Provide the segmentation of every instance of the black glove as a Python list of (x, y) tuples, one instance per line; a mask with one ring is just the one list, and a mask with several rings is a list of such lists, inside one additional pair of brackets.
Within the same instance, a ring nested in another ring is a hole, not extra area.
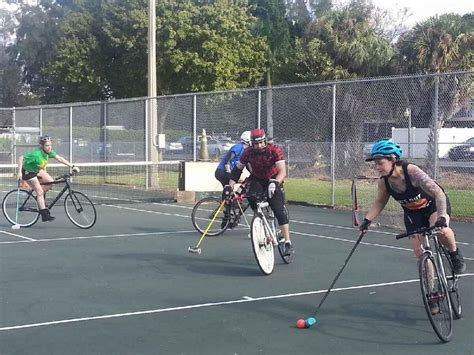
[(362, 231), (367, 231), (369, 227), (372, 222), (373, 221), (371, 221), (366, 218), (364, 218), (364, 219), (360, 226), (359, 225), (359, 230)]
[(439, 217), (438, 218), (435, 223), (435, 227), (440, 228), (441, 228), (447, 227), (447, 221), (445, 217), (441, 216)]

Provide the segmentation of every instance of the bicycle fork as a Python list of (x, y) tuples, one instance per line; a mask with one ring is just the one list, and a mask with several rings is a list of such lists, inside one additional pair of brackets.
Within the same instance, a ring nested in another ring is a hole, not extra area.
[(278, 242), (275, 235), (277, 233), (271, 227), (267, 220), (264, 213), (263, 212), (262, 208), (267, 207), (269, 206), (268, 202), (263, 202), (258, 205), (257, 210), (257, 215), (262, 219), (264, 226), (265, 234), (265, 238), (270, 238), (273, 245), (273, 246), (277, 246)]

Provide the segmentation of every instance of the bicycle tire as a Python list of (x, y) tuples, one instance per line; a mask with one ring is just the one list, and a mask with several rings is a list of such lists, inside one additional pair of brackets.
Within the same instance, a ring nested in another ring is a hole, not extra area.
[[(2, 210), (4, 215), (8, 222), (14, 225), (16, 224), (24, 228), (34, 225), (38, 220), (40, 216), (38, 204), (35, 196), (29, 191), (22, 189), (14, 189), (6, 194), (2, 202)], [(18, 220), (16, 215), (17, 203), (17, 197), (18, 199)]]
[(72, 223), (82, 229), (88, 229), (95, 225), (97, 219), (97, 215), (95, 207), (92, 201), (84, 194), (80, 192), (76, 191), (70, 190), (64, 200), (64, 206), (66, 214)]
[[(223, 200), (213, 197), (207, 197), (198, 201), (193, 208), (191, 216), (193, 227), (202, 234), (205, 232), (212, 220), (220, 205)], [(218, 236), (225, 232), (229, 227), (230, 223), (230, 219), (225, 217), (225, 213), (229, 214), (229, 209), (226, 204), (220, 211), (213, 224), (209, 229), (206, 235), (211, 237)]]
[(252, 218), (251, 227), (251, 233), (252, 249), (258, 266), (262, 273), (266, 275), (270, 275), (273, 271), (274, 267), (274, 251), (272, 239), (268, 234), (263, 220), (260, 216), (256, 215)]
[(439, 251), (445, 272), (446, 276), (448, 290), (452, 308), (452, 311), (455, 319), (460, 319), (462, 316), (462, 307), (460, 295), (458, 285), (459, 277), (455, 274), (453, 265), (450, 257), (449, 252), (446, 248), (441, 245), (439, 247)]
[[(432, 255), (427, 253), (422, 255), (419, 264), (420, 287), (426, 312), (433, 329), (441, 341), (448, 342), (451, 340), (453, 329), (453, 316), (446, 283), (443, 275), (441, 275)], [(437, 292), (436, 302), (439, 307), (439, 312), (435, 314), (432, 314), (429, 303), (431, 299), (433, 303), (433, 292)], [(430, 264), (432, 268), (432, 277), (430, 277)]]
[[(290, 264), (294, 259), (294, 249), (290, 255), (286, 255), (285, 252), (285, 241), (281, 234), (281, 230), (280, 230), (278, 222), (276, 218), (274, 218), (273, 221), (274, 229), (277, 237), (278, 243), (278, 249), (280, 256), (284, 262), (286, 264)], [(285, 205), (284, 206), (284, 210), (289, 219), (289, 214), (287, 209)]]

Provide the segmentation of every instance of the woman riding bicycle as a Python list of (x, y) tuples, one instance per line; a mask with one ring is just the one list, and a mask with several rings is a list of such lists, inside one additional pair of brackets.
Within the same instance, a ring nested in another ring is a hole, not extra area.
[[(440, 227), (439, 241), (450, 251), (450, 256), (456, 273), (463, 273), (466, 268), (462, 255), (457, 247), (454, 232), (449, 226), (451, 208), (449, 200), (443, 189), (422, 170), (416, 165), (400, 160), (402, 153), (400, 146), (395, 142), (383, 139), (375, 142), (371, 151), (371, 156), (365, 161), (374, 161), (376, 169), (382, 178), (378, 183), (378, 195), (360, 227), (361, 231), (367, 230), (372, 221), (381, 213), (391, 196), (400, 203), (404, 211), (404, 221), (407, 232), (411, 232), (421, 228), (432, 226)], [(410, 240), (415, 254), (418, 259), (423, 253), (421, 235), (414, 235)]]
[(55, 219), (55, 217), (51, 216), (49, 209), (46, 208), (45, 199), (45, 193), (51, 189), (53, 185), (49, 184), (55, 180), (46, 172), (45, 168), (48, 162), (49, 158), (53, 158), (61, 163), (70, 167), (74, 173), (78, 173), (80, 169), (56, 153), (56, 151), (52, 149), (52, 139), (48, 136), (42, 136), (39, 140), (40, 147), (19, 157), (18, 162), (18, 170), (17, 175), (18, 179), (24, 181), (35, 191), (40, 212), (43, 222), (47, 221), (51, 221)]

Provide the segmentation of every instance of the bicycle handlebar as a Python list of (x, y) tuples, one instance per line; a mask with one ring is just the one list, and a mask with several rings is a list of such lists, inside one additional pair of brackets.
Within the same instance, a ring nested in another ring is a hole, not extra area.
[(415, 231), (408, 232), (401, 234), (396, 235), (396, 239), (398, 240), (412, 235), (419, 234), (429, 233), (435, 230), (437, 230), (441, 229), (435, 226), (430, 226), (432, 227), (427, 227), (415, 230)]

